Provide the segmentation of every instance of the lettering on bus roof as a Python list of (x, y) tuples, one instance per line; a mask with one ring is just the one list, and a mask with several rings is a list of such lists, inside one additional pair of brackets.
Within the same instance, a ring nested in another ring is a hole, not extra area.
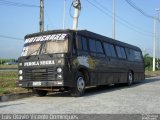
[(25, 41), (25, 44), (30, 43), (44, 41), (51, 41), (64, 40), (67, 38), (67, 34), (54, 34), (50, 35), (46, 35), (34, 37), (27, 38)]

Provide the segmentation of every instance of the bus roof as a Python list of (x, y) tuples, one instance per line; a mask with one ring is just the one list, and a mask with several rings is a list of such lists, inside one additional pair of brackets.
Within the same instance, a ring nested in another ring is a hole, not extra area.
[(32, 37), (34, 37), (44, 35), (49, 35), (55, 33), (59, 34), (60, 33), (76, 33), (80, 35), (82, 35), (88, 37), (92, 39), (92, 38), (95, 39), (108, 42), (114, 44), (130, 48), (140, 51), (142, 50), (138, 47), (124, 42), (122, 42), (117, 40), (113, 40), (113, 39), (99, 34), (86, 30), (75, 30), (67, 29), (64, 29), (60, 30), (53, 30), (41, 32), (30, 34), (26, 35), (25, 38), (26, 39)]

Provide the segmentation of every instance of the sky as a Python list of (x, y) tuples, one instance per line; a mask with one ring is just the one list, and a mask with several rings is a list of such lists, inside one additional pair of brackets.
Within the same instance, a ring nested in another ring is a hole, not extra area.
[[(39, 0), (0, 0), (0, 58), (16, 58), (16, 59), (20, 56), (23, 46), (24, 41), (23, 40), (25, 35), (27, 34), (39, 32), (39, 7), (35, 7), (39, 5)], [(116, 22), (115, 29), (116, 27), (116, 39), (130, 44), (135, 45), (141, 48), (143, 52), (148, 53), (152, 56), (153, 43), (154, 20), (143, 15), (132, 7), (124, 0), (115, 0)], [(91, 31), (108, 37), (112, 37), (112, 0), (81, 0), (81, 4), (82, 6), (79, 18), (79, 22), (78, 29), (86, 29)], [(45, 30), (63, 29), (63, 12), (64, 0), (45, 0)], [(160, 7), (160, 0), (130, 0), (139, 8), (149, 15), (152, 16), (159, 15), (155, 9)], [(70, 8), (72, 0), (66, 0), (66, 12), (65, 29), (72, 29), (72, 17), (70, 17), (74, 14), (74, 10), (71, 6)], [(24, 4), (35, 5), (34, 7), (20, 6), (15, 6), (10, 4), (6, 4), (6, 1), (9, 2), (23, 3)], [(20, 39), (5, 38), (2, 36), (8, 36), (16, 38)]]

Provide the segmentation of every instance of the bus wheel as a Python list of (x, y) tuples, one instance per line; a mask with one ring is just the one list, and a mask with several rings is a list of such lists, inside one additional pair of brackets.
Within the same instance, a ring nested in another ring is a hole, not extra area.
[(133, 77), (134, 79), (133, 74), (130, 70), (128, 73), (127, 81), (127, 85), (130, 86), (133, 84)]
[(42, 97), (47, 95), (48, 91), (44, 90), (33, 90), (33, 91), (37, 96)]
[(75, 78), (76, 81), (74, 82), (76, 82), (75, 87), (71, 88), (71, 96), (75, 97), (79, 97), (83, 95), (84, 94), (85, 86), (85, 81), (84, 76), (80, 73), (78, 73)]

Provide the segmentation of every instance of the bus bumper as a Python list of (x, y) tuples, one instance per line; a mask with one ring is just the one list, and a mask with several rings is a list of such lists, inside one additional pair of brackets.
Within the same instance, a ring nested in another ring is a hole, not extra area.
[(20, 81), (18, 82), (18, 86), (24, 88), (43, 88), (58, 87), (63, 87), (64, 85), (63, 80), (56, 80), (58, 81), (55, 80), (53, 81)]

